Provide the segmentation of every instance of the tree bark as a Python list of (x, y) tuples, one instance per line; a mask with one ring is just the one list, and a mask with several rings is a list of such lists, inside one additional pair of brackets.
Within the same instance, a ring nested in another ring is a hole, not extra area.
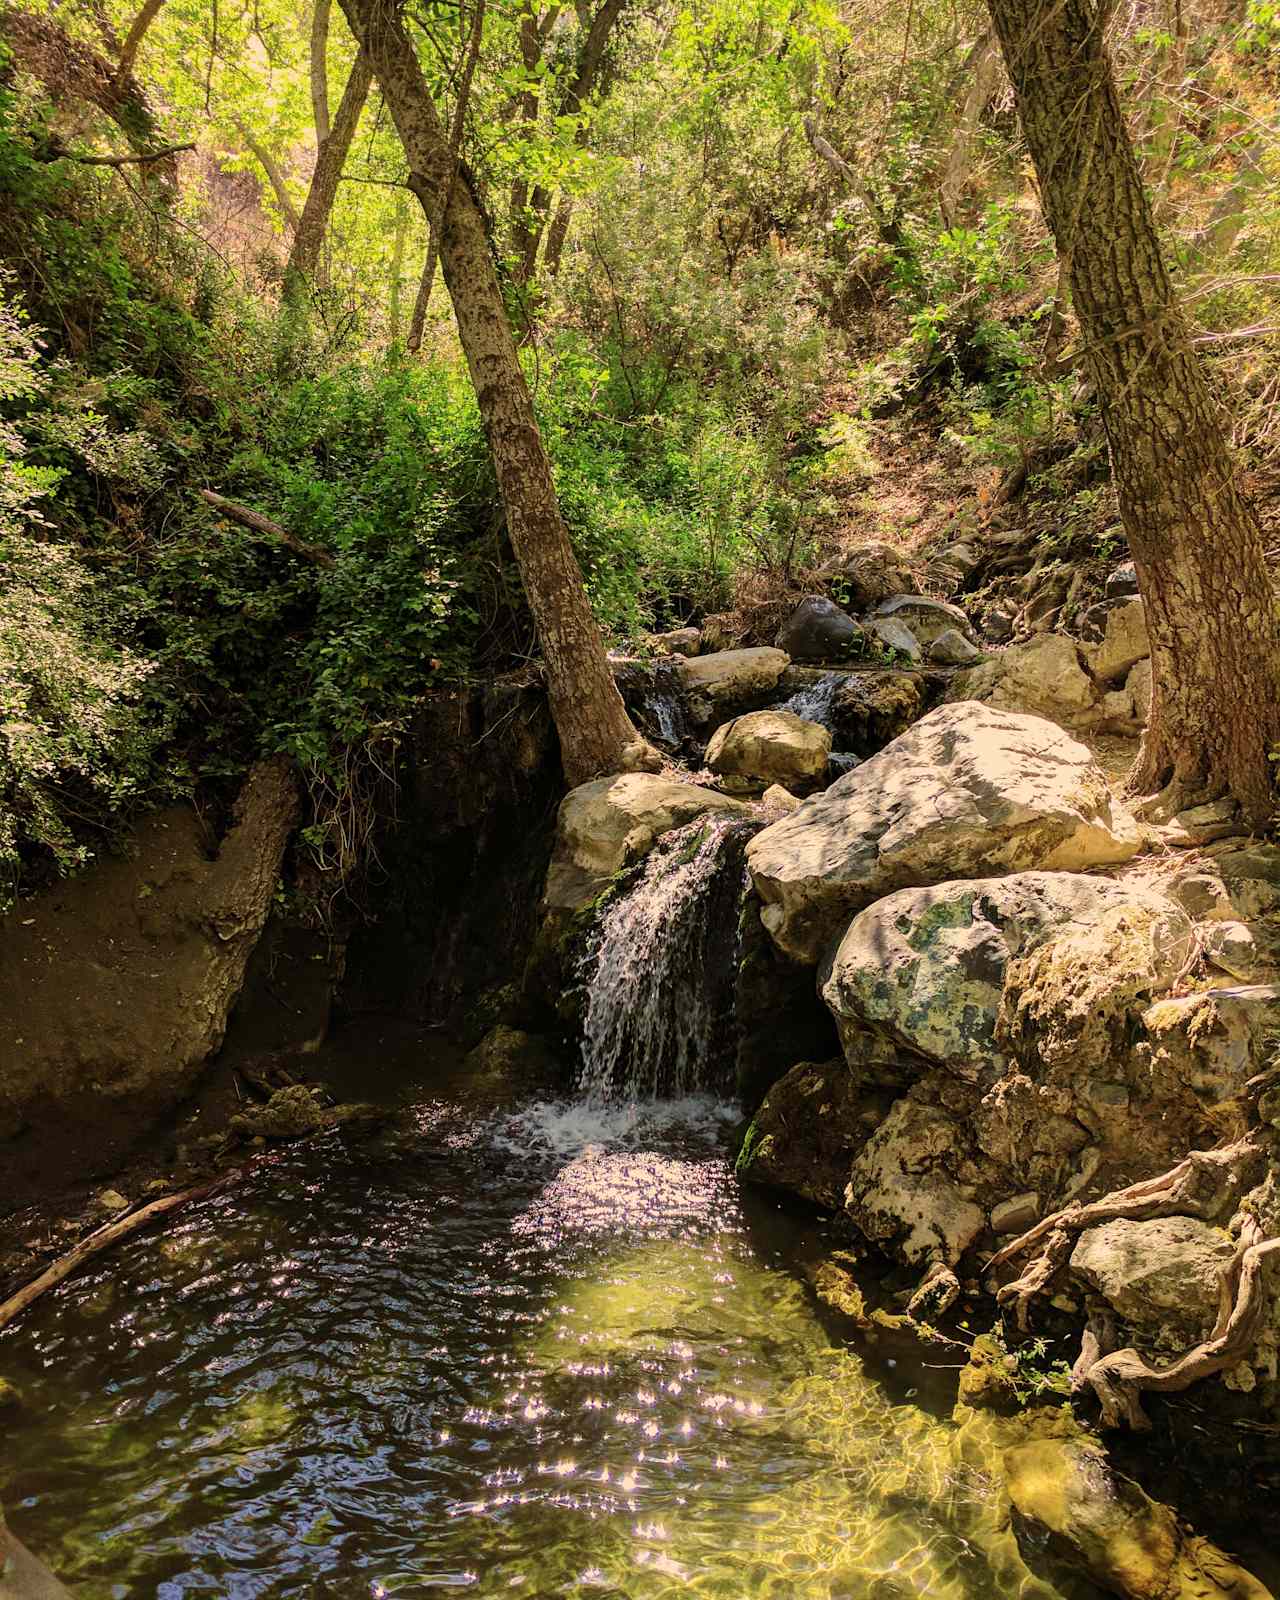
[(547, 277), (554, 280), (558, 276), (572, 219), (574, 204), (572, 196), (562, 195), (548, 231), (543, 254), (543, 268)]
[(318, 146), (315, 168), (295, 234), (285, 272), (285, 297), (298, 294), (307, 284), (316, 279), (327, 229), (341, 176), (372, 81), (372, 67), (367, 50), (360, 49), (357, 54), (329, 134)]
[(405, 251), (409, 220), (408, 204), (402, 199), (396, 204), (391, 265), (391, 277), (389, 299), (389, 322), (388, 343), (393, 347), (399, 343), (402, 323), (402, 285)]
[(616, 688), (557, 500), (550, 464), (538, 429), (491, 254), (484, 219), (465, 174), (455, 176), (455, 157), (400, 14), (385, 0), (341, 0), (352, 29), (367, 51), (410, 166), (409, 186), (418, 197), (429, 224), (438, 224), (440, 262), (495, 466), (509, 532), (543, 650), (550, 705), (559, 736), (566, 778), (572, 786), (651, 757), (631, 724)]
[(237, 117), (235, 125), (246, 146), (257, 161), (267, 180), (280, 211), (292, 235), (296, 236), (300, 221), (300, 214), (287, 185), (284, 175), (275, 157), (253, 134), (246, 123)]
[(971, 175), (973, 164), (973, 152), (983, 114), (999, 83), (1001, 67), (999, 47), (989, 31), (972, 49), (968, 64), (970, 74), (968, 86), (956, 123), (940, 183), (939, 203), (944, 225), (949, 229), (954, 227), (958, 219), (958, 204)]
[(331, 0), (315, 0), (309, 43), (309, 75), (315, 136), (318, 150), (330, 136), (330, 116), (327, 56)]
[(1039, 181), (1042, 205), (1068, 273), (1089, 371), (1101, 402), (1118, 499), (1146, 610), (1155, 685), (1149, 722), (1131, 784), (1140, 793), (1163, 790), (1156, 810), (1166, 814), (1205, 797), (1233, 794), (1252, 825), (1269, 819), (1272, 798), (1268, 752), (1280, 739), (1280, 707), (1276, 693), (1280, 645), (1259, 525), (1239, 486), (1218, 405), (1191, 347), (1188, 326), (1177, 304), (1119, 101), (1104, 38), (1107, 10), (1085, 0), (988, 0)]

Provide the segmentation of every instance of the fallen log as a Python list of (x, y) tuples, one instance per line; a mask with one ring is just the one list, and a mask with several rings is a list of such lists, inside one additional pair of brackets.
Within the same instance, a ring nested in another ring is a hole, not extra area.
[(277, 540), (303, 559), (324, 568), (332, 568), (335, 564), (334, 557), (327, 550), (299, 539), (282, 525), (253, 510), (208, 489), (200, 489), (199, 494), (207, 503), (227, 518), (253, 531)]

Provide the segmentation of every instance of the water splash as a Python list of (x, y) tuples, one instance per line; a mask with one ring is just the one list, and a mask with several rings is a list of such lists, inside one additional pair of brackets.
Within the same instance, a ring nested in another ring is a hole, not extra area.
[(800, 690), (776, 707), (777, 710), (789, 712), (806, 720), (818, 723), (828, 728), (832, 728), (836, 696), (846, 680), (846, 673), (829, 673)]
[(586, 996), (580, 1087), (590, 1099), (652, 1099), (663, 1095), (686, 1096), (724, 1083), (733, 1040), (733, 993), (739, 950), (739, 916), (746, 880), (742, 852), (757, 824), (721, 817), (700, 819), (666, 833), (650, 854), (636, 883), (603, 911), (585, 956)]

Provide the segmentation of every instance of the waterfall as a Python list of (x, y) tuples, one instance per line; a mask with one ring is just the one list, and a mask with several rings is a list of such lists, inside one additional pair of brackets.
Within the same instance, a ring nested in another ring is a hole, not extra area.
[(723, 1086), (729, 1076), (734, 1036), (733, 1001), (740, 940), (739, 919), (746, 882), (743, 850), (758, 823), (709, 815), (668, 832), (653, 848), (635, 882), (604, 909), (589, 944), (582, 967), (586, 990), (580, 1087), (593, 1097), (652, 1098)]
[(837, 693), (845, 681), (846, 675), (841, 673), (830, 673), (801, 689), (779, 705), (776, 709), (789, 712), (806, 720), (830, 727)]

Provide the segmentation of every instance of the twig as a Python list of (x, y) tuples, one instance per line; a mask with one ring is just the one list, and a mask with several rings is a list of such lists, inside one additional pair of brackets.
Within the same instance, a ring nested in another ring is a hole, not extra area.
[(206, 502), (228, 518), (254, 531), (277, 539), (302, 558), (324, 568), (331, 568), (335, 565), (334, 558), (328, 551), (299, 539), (280, 524), (249, 508), (232, 501), (211, 490), (202, 489), (198, 492)]
[(154, 1221), (183, 1207), (227, 1188), (244, 1176), (248, 1168), (242, 1167), (218, 1178), (155, 1200), (124, 1217), (106, 1224), (87, 1236), (38, 1276), (0, 1305), (0, 1328), (7, 1326), (44, 1294), (71, 1275), (85, 1262), (120, 1241), (140, 1231)]

